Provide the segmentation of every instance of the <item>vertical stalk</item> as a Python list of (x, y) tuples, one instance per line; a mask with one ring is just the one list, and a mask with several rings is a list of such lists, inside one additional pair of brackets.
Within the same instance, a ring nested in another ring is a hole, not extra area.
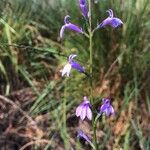
[(67, 94), (67, 79), (66, 77), (65, 82), (64, 92), (63, 105), (63, 123), (65, 129), (66, 127), (66, 109), (68, 108), (66, 108)]
[(68, 139), (67, 126), (66, 127), (67, 113), (66, 115), (67, 111), (67, 104), (66, 106), (67, 100), (67, 88), (68, 80), (66, 77), (65, 82), (65, 87), (63, 88), (65, 88), (64, 92), (63, 105), (63, 126), (61, 130), (62, 134), (62, 137), (64, 141), (65, 150), (69, 150), (70, 145), (69, 144)]
[(92, 31), (92, 25), (91, 10), (91, 0), (88, 0), (89, 4), (89, 44), (90, 58), (90, 73), (91, 77), (89, 78), (90, 88), (90, 98), (92, 105), (93, 103), (93, 85), (92, 81), (93, 75), (93, 56), (92, 41), (93, 34)]
[[(93, 55), (92, 40), (93, 36), (92, 25), (92, 15), (91, 17), (92, 13), (91, 4), (92, 4), (91, 0), (88, 0), (89, 8), (89, 43), (90, 59), (90, 73), (91, 77), (89, 78), (90, 90), (90, 99), (92, 106), (93, 104)], [(96, 131), (96, 126), (94, 122), (95, 118), (93, 114), (92, 124), (93, 130), (93, 136), (94, 134), (93, 141), (94, 145), (96, 150), (98, 150), (97, 142)]]

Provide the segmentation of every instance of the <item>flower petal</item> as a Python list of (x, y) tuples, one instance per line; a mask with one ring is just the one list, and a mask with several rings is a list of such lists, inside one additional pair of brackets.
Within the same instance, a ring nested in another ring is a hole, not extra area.
[(101, 21), (103, 22), (99, 24), (97, 28), (102, 28), (110, 24), (110, 23), (112, 19), (112, 18), (109, 17), (107, 18), (103, 21)]
[(71, 63), (72, 68), (77, 70), (82, 73), (86, 72), (85, 71), (85, 68), (83, 67), (79, 64), (74, 61), (72, 62)]
[(86, 116), (86, 106), (82, 106), (82, 110), (80, 116), (81, 120), (84, 120)]
[(69, 19), (72, 18), (68, 15), (66, 15), (64, 19), (64, 23), (67, 24), (69, 23)]
[(68, 62), (64, 67), (62, 71), (62, 76), (66, 75), (65, 74), (69, 77), (71, 69), (71, 66)]
[(71, 54), (69, 57), (69, 62), (70, 62), (78, 55), (74, 54)]
[(89, 120), (92, 120), (92, 112), (90, 108), (91, 107), (87, 107), (86, 111), (86, 115)]
[(111, 9), (107, 9), (109, 10), (105, 11), (109, 13), (109, 17), (112, 18), (113, 18), (113, 10)]
[(111, 113), (109, 108), (107, 108), (104, 110), (104, 114), (105, 113), (107, 117), (110, 116), (110, 112)]
[(76, 115), (78, 118), (81, 114), (82, 110), (82, 106), (80, 104), (76, 109)]
[(110, 111), (112, 115), (115, 115), (114, 109), (111, 105), (110, 107)]
[(100, 107), (100, 112), (102, 113), (106, 110), (108, 106), (104, 104)]
[(66, 26), (64, 24), (61, 28), (60, 33), (60, 38), (62, 39), (64, 37), (64, 33)]
[(74, 24), (70, 23), (69, 23), (65, 25), (67, 29), (69, 29), (79, 33), (83, 33), (83, 32), (82, 28), (81, 28)]
[(91, 138), (86, 135), (82, 130), (78, 130), (77, 133), (77, 138), (86, 140), (87, 142), (91, 144)]
[(123, 22), (118, 18), (112, 18), (109, 24), (114, 28), (115, 28), (123, 24)]

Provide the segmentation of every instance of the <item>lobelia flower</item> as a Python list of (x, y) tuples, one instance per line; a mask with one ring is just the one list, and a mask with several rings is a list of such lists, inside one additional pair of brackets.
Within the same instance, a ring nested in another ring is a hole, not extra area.
[(88, 20), (88, 13), (89, 13), (87, 4), (87, 0), (79, 0), (79, 3), (82, 14), (86, 20), (87, 18)]
[(98, 28), (102, 28), (108, 25), (109, 25), (114, 28), (118, 27), (124, 23), (118, 18), (114, 17), (113, 16), (113, 12), (110, 8), (109, 10), (105, 11), (109, 13), (109, 17), (107, 17), (103, 22), (102, 20), (102, 24), (101, 22), (97, 27)]
[(85, 134), (82, 130), (78, 130), (77, 133), (77, 138), (82, 139), (83, 139), (89, 143), (89, 144), (93, 143), (91, 141), (91, 138)]
[(81, 28), (74, 24), (70, 23), (68, 19), (71, 18), (68, 14), (66, 17), (65, 15), (64, 21), (65, 25), (62, 26), (60, 32), (60, 38), (63, 38), (65, 29), (73, 30), (74, 31), (78, 33), (83, 33), (83, 32), (82, 28)]
[(92, 112), (90, 106), (91, 108), (90, 102), (85, 95), (83, 99), (84, 100), (76, 109), (76, 116), (79, 117), (80, 115), (81, 120), (83, 120), (87, 117), (89, 120), (92, 120)]
[(105, 113), (106, 115), (107, 116), (114, 115), (114, 110), (111, 104), (110, 103), (110, 99), (106, 98), (104, 98), (103, 97), (102, 102), (103, 103), (99, 110), (99, 112), (100, 114)]
[(64, 67), (62, 71), (62, 76), (64, 76), (66, 74), (69, 78), (71, 69), (72, 68), (82, 73), (85, 73), (85, 68), (83, 67), (79, 64), (73, 60), (77, 55), (73, 54), (72, 53), (69, 57), (68, 62)]

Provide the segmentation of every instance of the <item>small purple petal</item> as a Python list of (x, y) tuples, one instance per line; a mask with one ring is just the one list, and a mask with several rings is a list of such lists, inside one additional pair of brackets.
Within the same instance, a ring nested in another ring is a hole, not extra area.
[(87, 106), (86, 112), (87, 118), (90, 120), (92, 120), (92, 112), (90, 108), (88, 107)]
[(110, 111), (112, 115), (115, 115), (114, 109), (111, 105), (110, 107)]
[(77, 138), (83, 139), (89, 143), (90, 145), (91, 143), (91, 138), (86, 135), (82, 130), (78, 130), (77, 133)]
[(110, 25), (114, 28), (118, 27), (124, 23), (118, 18), (112, 18), (110, 22)]
[(109, 13), (109, 17), (112, 18), (113, 18), (113, 13), (112, 9), (108, 9), (110, 10), (105, 11)]
[(107, 109), (109, 107), (103, 104), (100, 108), (100, 111), (101, 113), (105, 111), (105, 109)]
[(69, 29), (79, 33), (83, 33), (83, 32), (82, 28), (78, 27), (78, 26), (71, 23), (69, 23), (65, 25), (67, 29)]
[(86, 72), (85, 71), (85, 68), (83, 67), (79, 64), (74, 61), (71, 63), (72, 68), (76, 69), (77, 70), (82, 73)]
[(113, 18), (107, 17), (109, 18), (106, 18), (103, 22), (98, 25), (98, 28), (102, 28), (106, 26), (107, 25), (109, 25), (112, 19)]
[(80, 116), (81, 120), (84, 120), (86, 116), (86, 106), (83, 106), (82, 109), (81, 115)]
[(82, 110), (82, 106), (79, 105), (76, 109), (76, 115), (78, 118), (81, 114)]
[(72, 18), (68, 15), (66, 15), (64, 19), (64, 23), (67, 24), (69, 23), (69, 19)]
[(111, 113), (109, 108), (105, 109), (104, 111), (107, 117), (110, 116), (110, 112)]

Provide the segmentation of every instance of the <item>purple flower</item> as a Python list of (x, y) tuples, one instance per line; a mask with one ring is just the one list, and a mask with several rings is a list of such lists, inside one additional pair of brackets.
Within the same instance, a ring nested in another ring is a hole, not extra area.
[(114, 115), (114, 110), (111, 104), (110, 105), (110, 100), (107, 98), (103, 98), (102, 101), (103, 104), (102, 105), (100, 108), (99, 112), (100, 114), (104, 113), (107, 115), (105, 116), (110, 116), (111, 114)]
[(72, 68), (82, 73), (85, 73), (85, 68), (83, 67), (79, 64), (73, 60), (77, 55), (73, 54), (72, 53), (69, 57), (68, 62), (64, 67), (62, 71), (60, 72), (62, 72), (62, 76), (63, 76), (66, 74), (69, 78), (71, 69)]
[(83, 139), (89, 143), (89, 144), (93, 143), (91, 141), (91, 138), (85, 134), (82, 130), (78, 130), (77, 133), (77, 138), (82, 139)]
[(86, 20), (87, 18), (88, 20), (88, 11), (89, 13), (88, 9), (87, 2), (86, 0), (79, 0), (79, 3), (82, 14)]
[(71, 23), (70, 23), (68, 19), (71, 18), (68, 14), (66, 17), (65, 15), (64, 21), (65, 25), (62, 26), (60, 32), (60, 38), (63, 38), (65, 29), (73, 30), (74, 31), (79, 33), (83, 33), (83, 32), (82, 28), (78, 27), (78, 26)]
[(92, 112), (90, 106), (91, 106), (89, 101), (85, 95), (84, 98), (84, 102), (81, 103), (76, 109), (76, 116), (79, 117), (80, 115), (81, 120), (83, 120), (87, 117), (89, 120), (92, 120)]
[(109, 25), (114, 28), (115, 28), (123, 24), (123, 23), (119, 18), (113, 17), (113, 12), (110, 8), (109, 10), (105, 11), (109, 13), (109, 17), (108, 17), (101, 23), (96, 27), (98, 28), (102, 28), (108, 25)]

